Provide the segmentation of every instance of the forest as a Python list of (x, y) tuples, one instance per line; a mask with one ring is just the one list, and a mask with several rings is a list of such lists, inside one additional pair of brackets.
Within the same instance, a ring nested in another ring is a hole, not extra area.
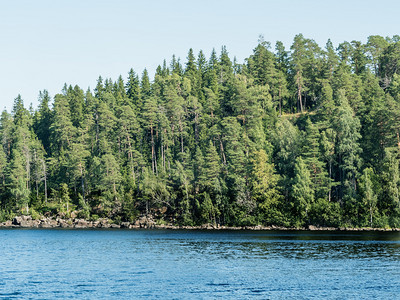
[(330, 40), (322, 47), (313, 40), (297, 34), (289, 50), (279, 41), (273, 46), (261, 36), (257, 45), (243, 64), (231, 58), (225, 46), (208, 57), (201, 51), (196, 54), (190, 49), (184, 62), (175, 56), (159, 65), (152, 80), (146, 69), (139, 75), (131, 68), (125, 78), (121, 76), (115, 80), (99, 77), (93, 91), (67, 84), (53, 98), (46, 90), (40, 91), (38, 108), (26, 108), (20, 95), (15, 98), (12, 112), (2, 111), (0, 123), (1, 148), (0, 153), (0, 221), (24, 214), (38, 218), (42, 215), (69, 217), (73, 213), (84, 219), (111, 218), (113, 222), (134, 221), (140, 216), (152, 215), (157, 221), (181, 225), (218, 224), (234, 226), (271, 225), (294, 227), (308, 226), (400, 227), (400, 137), (400, 37), (368, 36), (366, 44), (359, 41), (344, 42), (335, 47)]

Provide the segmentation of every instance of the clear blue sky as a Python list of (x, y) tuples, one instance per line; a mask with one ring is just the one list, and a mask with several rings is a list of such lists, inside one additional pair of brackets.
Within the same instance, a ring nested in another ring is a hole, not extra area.
[(366, 41), (369, 35), (393, 36), (400, 33), (400, 1), (342, 0), (329, 1), (315, 0), (249, 0), (245, 1), (223, 0), (204, 0), (200, 1), (180, 0), (167, 1), (157, 0), (139, 1), (117, 0), (16, 0), (0, 2), (0, 109), (6, 108), (10, 111), (15, 97), (20, 93), (27, 107), (31, 102), (36, 107), (39, 90), (47, 89), (52, 96), (60, 92), (64, 84), (77, 84), (85, 90), (89, 87), (94, 88), (99, 75), (115, 80), (121, 74), (125, 79), (130, 68), (141, 74), (144, 68), (148, 69), (152, 78), (157, 65), (165, 59), (169, 61), (174, 53), (185, 63), (189, 47), (197, 53), (201, 48), (208, 57), (213, 47), (219, 52), (221, 46), (225, 44), (232, 59), (234, 55), (240, 63), (251, 54), (261, 33), (273, 46), (278, 39), (289, 48), (295, 34), (301, 33), (324, 46), (329, 37), (336, 46), (339, 42), (357, 40)]

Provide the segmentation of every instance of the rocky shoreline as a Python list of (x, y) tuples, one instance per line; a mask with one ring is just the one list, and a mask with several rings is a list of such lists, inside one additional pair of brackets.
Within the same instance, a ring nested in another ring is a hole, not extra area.
[(34, 219), (30, 216), (18, 216), (11, 220), (0, 223), (0, 228), (52, 228), (87, 229), (105, 228), (106, 229), (117, 229), (121, 228), (126, 229), (166, 229), (177, 230), (181, 229), (188, 230), (247, 230), (268, 231), (272, 230), (293, 231), (349, 231), (367, 231), (390, 232), (400, 232), (400, 228), (375, 228), (367, 227), (361, 228), (337, 227), (319, 227), (311, 225), (299, 228), (292, 228), (276, 226), (251, 226), (235, 227), (207, 224), (199, 226), (179, 226), (171, 224), (157, 224), (152, 218), (142, 217), (137, 220), (133, 223), (127, 222), (122, 222), (119, 224), (112, 223), (111, 219), (102, 218), (95, 221), (90, 221), (83, 219), (75, 218), (65, 219), (58, 217), (43, 217), (39, 219)]

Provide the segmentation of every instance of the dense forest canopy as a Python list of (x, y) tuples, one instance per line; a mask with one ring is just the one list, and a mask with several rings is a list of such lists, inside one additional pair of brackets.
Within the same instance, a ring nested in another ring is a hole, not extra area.
[(225, 46), (219, 54), (214, 50), (208, 59), (201, 50), (197, 55), (190, 49), (184, 63), (174, 56), (169, 64), (165, 61), (157, 69), (153, 81), (146, 70), (140, 76), (131, 69), (125, 79), (121, 76), (115, 81), (98, 77), (96, 89), (84, 91), (78, 86), (67, 85), (52, 99), (45, 89), (39, 95), (40, 104), (37, 109), (25, 109), (21, 95), (15, 99), (12, 112), (2, 111), (0, 128), (1, 143), (0, 166), (1, 219), (22, 213), (36, 216), (47, 213), (69, 217), (74, 210), (83, 218), (109, 217), (116, 221), (134, 221), (139, 215), (150, 214), (164, 221), (188, 225), (211, 223), (230, 225), (267, 225), (302, 226), (306, 225), (400, 227), (400, 182), (399, 167), (400, 139), (400, 37), (369, 36), (366, 44), (358, 41), (343, 42), (336, 49), (329, 40), (324, 47), (299, 33), (288, 50), (280, 41), (273, 47), (262, 38), (243, 65), (231, 59)]

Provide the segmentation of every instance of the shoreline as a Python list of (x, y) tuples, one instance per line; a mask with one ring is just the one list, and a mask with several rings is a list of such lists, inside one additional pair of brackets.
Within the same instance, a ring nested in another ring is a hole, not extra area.
[(135, 221), (134, 223), (126, 222), (122, 222), (119, 224), (112, 223), (111, 219), (102, 218), (95, 221), (89, 221), (84, 219), (72, 218), (68, 219), (47, 217), (43, 217), (35, 221), (31, 216), (18, 216), (11, 220), (0, 223), (0, 228), (8, 229), (15, 228), (40, 229), (38, 228), (51, 229), (63, 228), (68, 229), (152, 229), (185, 230), (206, 230), (215, 231), (224, 230), (241, 231), (245, 230), (256, 231), (335, 231), (352, 232), (356, 231), (369, 232), (400, 232), (400, 228), (382, 228), (362, 227), (358, 228), (352, 227), (320, 227), (312, 225), (305, 227), (296, 228), (292, 227), (270, 226), (263, 226), (259, 225), (255, 226), (245, 226), (237, 227), (207, 224), (196, 226), (184, 226), (169, 224), (158, 224), (151, 220), (144, 217)]

